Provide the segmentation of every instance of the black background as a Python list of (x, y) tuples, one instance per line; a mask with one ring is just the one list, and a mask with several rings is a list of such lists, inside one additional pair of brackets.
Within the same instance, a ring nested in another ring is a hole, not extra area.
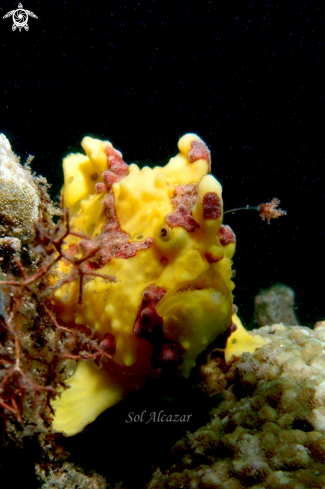
[[(296, 291), (296, 311), (302, 324), (310, 325), (325, 318), (324, 281), (324, 102), (325, 12), (321, 2), (247, 2), (203, 1), (199, 3), (160, 1), (117, 2), (41, 1), (24, 0), (23, 7), (37, 14), (38, 19), (29, 18), (29, 32), (12, 31), (12, 18), (0, 20), (1, 49), (0, 58), (0, 129), (10, 139), (13, 149), (24, 161), (29, 154), (34, 154), (33, 169), (46, 177), (52, 185), (52, 197), (58, 196), (62, 182), (61, 159), (71, 151), (81, 151), (80, 141), (86, 134), (108, 139), (122, 152), (126, 161), (152, 165), (164, 163), (177, 152), (177, 141), (185, 132), (197, 132), (211, 149), (214, 175), (222, 182), (225, 209), (262, 203), (277, 197), (289, 214), (267, 226), (254, 211), (244, 211), (224, 216), (237, 235), (237, 249), (234, 259), (236, 274), (235, 302), (246, 325), (252, 322), (254, 295), (278, 281), (290, 286)], [(100, 439), (112, 449), (114, 437), (124, 444), (112, 431), (114, 410), (74, 439), (83, 446), (87, 445), (95, 460), (98, 429), (108, 419)], [(1, 0), (0, 16), (17, 7), (16, 0)], [(132, 442), (137, 446), (137, 436), (144, 436), (142, 426)], [(134, 464), (145, 464), (139, 452)], [(162, 431), (155, 446), (168, 434)], [(103, 471), (104, 459), (100, 467), (89, 465)]]
[[(12, 19), (1, 19), (1, 63), (0, 128), (10, 139), (14, 150), (24, 160), (29, 153), (35, 155), (33, 169), (47, 177), (52, 184), (52, 197), (58, 194), (62, 183), (61, 158), (71, 151), (80, 151), (80, 140), (87, 134), (111, 140), (127, 161), (154, 165), (165, 161), (177, 152), (177, 141), (185, 132), (197, 132), (211, 148), (214, 174), (223, 184), (225, 209), (262, 203), (277, 197), (289, 214), (268, 226), (252, 211), (227, 215), (226, 222), (232, 226), (237, 236), (235, 301), (246, 324), (252, 322), (253, 298), (259, 290), (279, 281), (290, 286), (296, 291), (297, 313), (301, 323), (310, 325), (325, 317), (325, 302), (323, 298), (324, 263), (324, 65), (325, 9), (309, 2), (243, 2), (239, 8), (236, 2), (203, 2), (194, 6), (187, 2), (154, 1), (85, 3), (77, 1), (38, 2), (30, 0), (22, 5), (36, 14), (38, 19), (29, 18), (29, 31), (12, 32)], [(0, 15), (16, 7), (15, 1), (1, 1)]]

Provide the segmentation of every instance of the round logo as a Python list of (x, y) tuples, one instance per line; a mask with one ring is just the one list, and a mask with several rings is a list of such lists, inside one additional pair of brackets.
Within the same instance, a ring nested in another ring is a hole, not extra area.
[(25, 30), (29, 30), (28, 29), (28, 23), (27, 25), (28, 19), (28, 15), (25, 9), (16, 9), (13, 15), (13, 20), (14, 26), (13, 24), (12, 28), (14, 31), (17, 27), (20, 29), (25, 28)]

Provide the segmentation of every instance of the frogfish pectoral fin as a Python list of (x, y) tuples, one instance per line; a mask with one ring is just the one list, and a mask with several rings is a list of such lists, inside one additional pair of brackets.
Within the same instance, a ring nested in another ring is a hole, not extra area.
[(63, 433), (67, 436), (71, 436), (83, 430), (86, 425), (94, 421), (103, 411), (119, 402), (125, 395), (123, 387), (115, 380), (110, 378), (109, 374), (103, 369), (98, 369), (92, 361), (87, 360), (79, 361), (78, 362), (76, 371), (66, 383), (70, 387), (63, 391), (51, 404), (55, 412), (55, 416), (52, 424), (53, 430)]

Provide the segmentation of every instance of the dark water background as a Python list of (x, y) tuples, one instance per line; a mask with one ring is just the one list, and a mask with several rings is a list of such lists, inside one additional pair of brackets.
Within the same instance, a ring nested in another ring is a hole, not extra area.
[[(11, 32), (12, 19), (0, 20), (1, 51), (0, 56), (0, 129), (11, 141), (14, 151), (25, 159), (29, 153), (35, 155), (33, 170), (47, 177), (52, 186), (52, 197), (58, 195), (62, 182), (61, 159), (71, 151), (80, 151), (80, 141), (86, 134), (110, 140), (123, 154), (126, 161), (152, 165), (163, 163), (177, 152), (177, 141), (185, 132), (197, 132), (211, 149), (214, 175), (222, 182), (225, 209), (262, 203), (277, 197), (289, 214), (268, 226), (253, 211), (228, 214), (225, 221), (232, 226), (237, 236), (237, 249), (234, 259), (236, 278), (235, 301), (246, 325), (252, 322), (254, 297), (260, 290), (278, 282), (288, 285), (296, 291), (296, 312), (302, 324), (308, 325), (325, 318), (324, 284), (325, 270), (324, 182), (325, 126), (324, 117), (325, 9), (322, 2), (240, 2), (197, 2), (194, 6), (188, 1), (89, 2), (71, 1), (42, 2), (30, 0), (23, 7), (34, 12), (39, 19), (29, 19), (29, 32)], [(0, 16), (17, 7), (14, 0), (3, 0), (0, 5)]]

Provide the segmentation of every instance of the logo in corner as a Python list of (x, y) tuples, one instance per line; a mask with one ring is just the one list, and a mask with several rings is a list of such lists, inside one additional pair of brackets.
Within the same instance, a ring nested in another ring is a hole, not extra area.
[(37, 19), (39, 18), (32, 12), (28, 10), (23, 9), (23, 5), (19, 2), (18, 8), (9, 12), (3, 16), (3, 19), (7, 18), (11, 16), (12, 16), (13, 21), (12, 30), (14, 31), (18, 28), (20, 32), (23, 27), (27, 32), (29, 29), (28, 22), (28, 18), (29, 16)]

